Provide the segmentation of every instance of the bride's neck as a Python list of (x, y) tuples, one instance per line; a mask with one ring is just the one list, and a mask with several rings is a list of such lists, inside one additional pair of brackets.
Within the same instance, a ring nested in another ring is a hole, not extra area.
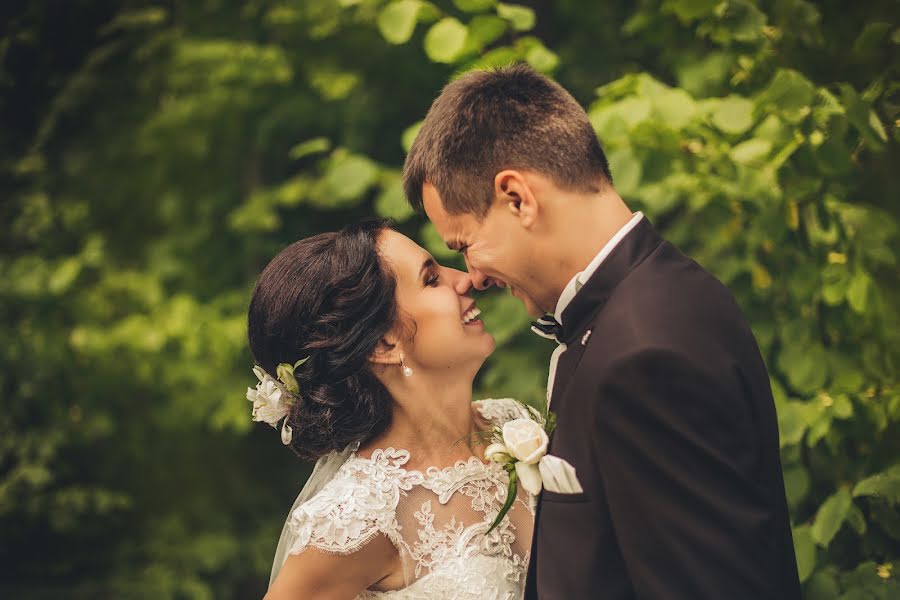
[(389, 446), (410, 451), (411, 463), (424, 463), (436, 465), (443, 463), (452, 464), (456, 460), (465, 459), (473, 454), (471, 434), (479, 429), (472, 405), (472, 378), (443, 379), (439, 381), (422, 373), (417, 373), (410, 377), (399, 377), (385, 383), (394, 400), (391, 424), (385, 432), (366, 445), (370, 449)]

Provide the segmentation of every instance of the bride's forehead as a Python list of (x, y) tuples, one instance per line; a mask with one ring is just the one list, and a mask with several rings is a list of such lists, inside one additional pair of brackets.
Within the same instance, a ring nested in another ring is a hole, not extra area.
[(385, 230), (379, 240), (379, 249), (383, 257), (398, 266), (419, 265), (423, 260), (428, 258), (428, 253), (411, 239), (401, 233), (391, 230)]

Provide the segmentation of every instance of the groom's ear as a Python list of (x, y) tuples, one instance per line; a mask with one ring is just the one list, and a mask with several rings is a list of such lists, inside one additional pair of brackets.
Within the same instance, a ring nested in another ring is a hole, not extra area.
[(498, 203), (505, 205), (512, 214), (519, 219), (523, 227), (531, 228), (535, 223), (539, 210), (535, 195), (527, 177), (520, 171), (509, 169), (498, 172), (495, 177), (494, 190)]

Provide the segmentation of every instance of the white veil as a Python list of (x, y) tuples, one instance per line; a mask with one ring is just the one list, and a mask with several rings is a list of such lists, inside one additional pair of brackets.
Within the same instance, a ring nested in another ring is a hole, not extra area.
[(270, 577), (269, 586), (271, 586), (288, 557), (288, 553), (295, 541), (295, 535), (290, 526), (290, 519), (296, 508), (319, 492), (335, 475), (351, 454), (359, 448), (359, 443), (355, 442), (341, 452), (332, 452), (322, 457), (317, 461), (312, 473), (293, 504), (288, 514), (277, 546)]

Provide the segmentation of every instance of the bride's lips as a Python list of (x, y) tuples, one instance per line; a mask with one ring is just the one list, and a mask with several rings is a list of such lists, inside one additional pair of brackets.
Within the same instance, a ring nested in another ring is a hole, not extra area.
[(476, 310), (476, 302), (473, 300), (466, 308), (461, 315), (461, 320), (464, 327), (472, 326), (483, 327), (483, 323), (478, 317), (481, 311), (479, 310), (471, 319), (467, 324), (465, 321), (465, 316), (471, 312), (471, 311)]

